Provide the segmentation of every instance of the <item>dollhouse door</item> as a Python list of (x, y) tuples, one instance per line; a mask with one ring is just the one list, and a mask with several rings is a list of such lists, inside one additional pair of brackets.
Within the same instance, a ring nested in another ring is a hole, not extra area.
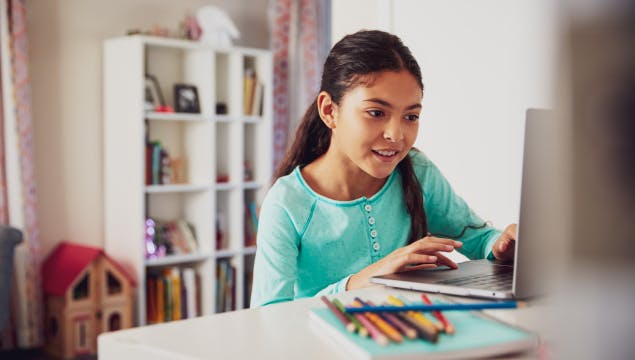
[(74, 355), (89, 354), (92, 352), (92, 342), (94, 339), (92, 323), (90, 315), (84, 315), (73, 318), (73, 340)]
[(123, 326), (122, 321), (123, 321), (121, 313), (116, 307), (115, 309), (108, 311), (104, 311), (103, 321), (102, 326), (102, 331), (114, 331), (122, 329)]

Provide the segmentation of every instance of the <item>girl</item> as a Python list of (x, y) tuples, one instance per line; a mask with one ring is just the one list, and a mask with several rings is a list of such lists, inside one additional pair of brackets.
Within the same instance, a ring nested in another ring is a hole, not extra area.
[(370, 276), (446, 265), (457, 269), (457, 264), (440, 253), (457, 249), (469, 258), (512, 259), (516, 225), (511, 225), (502, 233), (483, 222), (453, 190), (435, 165), (422, 153), (412, 148), (418, 133), (423, 89), (420, 68), (409, 50), (398, 37), (381, 31), (361, 31), (345, 37), (332, 48), (324, 65), (320, 92), (305, 114), (298, 128), (294, 142), (276, 172), (274, 184), (265, 197), (260, 214), (251, 303), (252, 307), (316, 295), (331, 294), (368, 286)]

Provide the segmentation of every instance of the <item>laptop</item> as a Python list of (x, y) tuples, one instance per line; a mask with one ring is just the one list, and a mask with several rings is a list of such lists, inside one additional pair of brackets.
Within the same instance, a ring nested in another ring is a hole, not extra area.
[(524, 299), (543, 294), (544, 290), (540, 280), (547, 276), (545, 263), (541, 264), (547, 251), (541, 240), (546, 236), (541, 229), (542, 225), (554, 223), (548, 217), (554, 215), (545, 210), (546, 205), (552, 203), (553, 189), (553, 177), (557, 172), (557, 161), (554, 152), (559, 153), (558, 142), (553, 130), (550, 110), (536, 109), (528, 109), (526, 114), (521, 194), (520, 219), (518, 227), (518, 237), (515, 248), (514, 262), (492, 261), (485, 259), (462, 262), (456, 270), (443, 266), (437, 268), (411, 271), (372, 277), (370, 282), (400, 288), (453, 295), (495, 299)]

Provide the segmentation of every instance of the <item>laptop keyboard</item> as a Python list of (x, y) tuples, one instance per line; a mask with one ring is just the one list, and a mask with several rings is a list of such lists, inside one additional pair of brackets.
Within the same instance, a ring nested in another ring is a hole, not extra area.
[(484, 289), (501, 290), (511, 289), (513, 280), (513, 272), (508, 272), (479, 275), (474, 275), (458, 278), (441, 281), (438, 282), (438, 284)]

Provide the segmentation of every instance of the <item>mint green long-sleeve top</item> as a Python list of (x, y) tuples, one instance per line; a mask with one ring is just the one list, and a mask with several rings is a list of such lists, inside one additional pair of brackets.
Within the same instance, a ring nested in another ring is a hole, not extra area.
[[(403, 197), (401, 176), (397, 170), (393, 171), (382, 188), (370, 198), (363, 197), (352, 201), (336, 201), (320, 195), (313, 191), (302, 178), (299, 166), (290, 174), (278, 179), (266, 195), (261, 208), (258, 231), (251, 302), (252, 307), (317, 295), (334, 294), (345, 291), (350, 276), (407, 244), (410, 232), (410, 219)], [(410, 154), (415, 172), (422, 187), (429, 232), (433, 234), (443, 234), (464, 242), (460, 252), (470, 259), (491, 257), (491, 247), (502, 232), (489, 226), (478, 229), (467, 229), (461, 238), (455, 238), (467, 225), (480, 226), (485, 222), (474, 213), (462, 198), (456, 194), (436, 166), (421, 152), (411, 150)]]

